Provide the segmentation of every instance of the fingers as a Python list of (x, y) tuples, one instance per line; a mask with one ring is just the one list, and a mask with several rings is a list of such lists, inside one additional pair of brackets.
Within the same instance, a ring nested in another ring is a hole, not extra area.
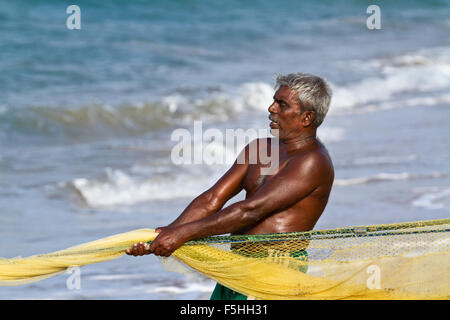
[(162, 256), (166, 257), (170, 256), (171, 253), (170, 253), (161, 245), (156, 242), (158, 241), (153, 241), (149, 247), (149, 252), (153, 253), (156, 256)]
[(133, 244), (133, 246), (125, 251), (127, 255), (139, 256), (146, 255), (151, 253), (157, 256), (162, 256), (167, 257), (171, 255), (174, 250), (170, 248), (174, 247), (173, 246), (170, 240), (171, 239), (167, 239), (166, 231), (171, 228), (165, 227), (157, 227), (156, 232), (160, 234), (154, 239), (150, 245), (146, 243), (141, 242)]
[(151, 253), (149, 246), (147, 243), (139, 242), (140, 243), (136, 243), (130, 248), (126, 249), (125, 253), (129, 255), (138, 256), (146, 255)]
[(144, 247), (142, 242), (141, 241), (137, 247), (138, 249), (137, 248), (138, 255), (142, 256), (144, 253)]

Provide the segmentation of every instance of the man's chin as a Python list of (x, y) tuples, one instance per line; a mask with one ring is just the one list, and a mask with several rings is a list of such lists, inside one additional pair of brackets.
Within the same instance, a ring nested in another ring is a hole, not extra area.
[(274, 136), (279, 138), (279, 129), (277, 129), (271, 128), (270, 131), (270, 133)]

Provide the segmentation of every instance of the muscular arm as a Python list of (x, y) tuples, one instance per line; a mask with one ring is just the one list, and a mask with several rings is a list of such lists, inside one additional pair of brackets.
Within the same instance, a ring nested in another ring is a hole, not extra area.
[[(209, 216), (219, 211), (228, 200), (236, 195), (243, 189), (242, 182), (247, 171), (248, 166), (247, 161), (242, 164), (236, 160), (232, 167), (217, 182), (213, 187), (203, 193), (192, 201), (186, 209), (182, 212), (180, 216), (169, 225), (169, 227), (177, 226), (198, 220)], [(242, 151), (247, 153), (247, 147)]]
[[(126, 254), (136, 256), (145, 254), (154, 253), (158, 255), (169, 255), (173, 250), (168, 254), (162, 254), (159, 249), (154, 250), (155, 245), (160, 242), (164, 236), (164, 230), (174, 230), (192, 222), (203, 219), (219, 211), (227, 201), (243, 189), (242, 183), (245, 177), (248, 167), (248, 145), (241, 153), (233, 165), (217, 183), (211, 188), (203, 193), (192, 201), (186, 209), (167, 227), (155, 229), (161, 233), (153, 242), (151, 251), (145, 243), (136, 243), (130, 248), (126, 250)], [(168, 242), (174, 242), (173, 236)]]
[(174, 227), (161, 228), (159, 235), (146, 250), (142, 249), (144, 253), (153, 253), (157, 255), (168, 256), (186, 241), (208, 236), (234, 232), (255, 224), (271, 214), (289, 207), (306, 197), (321, 185), (327, 183), (332, 169), (323, 155), (316, 153), (300, 159), (293, 159), (272, 178), (263, 185), (255, 194), (243, 201), (235, 203), (216, 213), (200, 219)]
[(294, 159), (275, 176), (265, 184), (251, 197), (243, 201), (238, 202), (220, 211), (215, 214), (187, 224), (183, 226), (179, 230), (186, 241), (202, 237), (233, 232), (240, 230), (245, 227), (253, 225), (271, 214), (282, 210), (291, 206), (302, 199), (306, 197), (322, 184), (324, 184), (329, 177), (327, 173), (329, 169), (327, 162), (321, 154), (312, 154), (306, 158), (298, 159)]

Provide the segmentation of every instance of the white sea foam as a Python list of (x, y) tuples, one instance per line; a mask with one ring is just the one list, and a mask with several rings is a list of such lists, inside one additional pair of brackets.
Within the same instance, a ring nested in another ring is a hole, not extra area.
[(125, 205), (132, 205), (152, 200), (163, 200), (175, 198), (191, 198), (196, 196), (211, 186), (211, 180), (217, 177), (208, 177), (207, 174), (196, 176), (197, 175), (180, 174), (174, 177), (168, 175), (145, 178), (130, 175), (120, 170), (115, 170), (106, 168), (106, 179), (93, 179), (79, 178), (72, 181), (71, 185), (76, 189), (87, 204), (92, 207), (107, 207)]
[(210, 293), (213, 291), (215, 284), (211, 281), (202, 283), (187, 283), (182, 286), (158, 286), (146, 288), (139, 288), (141, 292), (141, 289), (145, 293), (157, 293), (178, 294), (182, 294), (192, 292), (199, 292), (206, 293), (206, 292)]
[[(180, 167), (172, 163), (167, 159), (163, 164), (158, 158), (146, 163), (133, 164), (129, 170), (106, 168), (102, 177), (80, 177), (68, 183), (61, 183), (60, 187), (72, 187), (88, 206), (96, 207), (126, 206), (153, 200), (164, 200), (178, 198), (193, 198), (212, 186), (231, 165), (248, 141), (238, 141), (229, 145), (226, 140), (208, 140), (203, 136), (198, 136), (191, 132), (191, 146), (189, 162)], [(227, 133), (223, 132), (224, 139)], [(198, 158), (201, 162), (195, 162)]]
[(339, 186), (346, 186), (367, 184), (369, 183), (385, 181), (406, 180), (419, 179), (436, 178), (440, 178), (444, 176), (444, 174), (437, 172), (432, 172), (428, 174), (423, 174), (417, 175), (411, 174), (407, 172), (402, 172), (400, 173), (380, 173), (373, 175), (369, 176), (352, 178), (342, 179), (337, 179), (334, 181), (334, 185)]
[[(431, 49), (423, 50), (394, 57), (377, 59), (369, 61), (354, 62), (352, 65), (362, 70), (373, 69), (382, 76), (374, 76), (344, 85), (332, 85), (334, 91), (330, 113), (346, 110), (351, 110), (372, 107), (366, 110), (374, 110), (381, 108), (410, 106), (423, 104), (432, 105), (448, 101), (449, 95), (435, 92), (439, 90), (450, 90), (450, 48), (444, 47)], [(430, 94), (426, 97), (398, 98), (398, 94), (407, 93)]]
[(446, 105), (450, 104), (450, 94), (436, 94), (427, 96), (410, 98), (398, 98), (392, 99), (388, 101), (371, 103), (365, 105), (354, 111), (359, 113), (364, 112), (374, 112), (382, 110), (387, 110), (396, 108), (401, 107), (428, 107), (436, 105)]
[(334, 181), (334, 185), (341, 186), (346, 186), (366, 184), (368, 183), (381, 181), (398, 180), (405, 180), (410, 178), (412, 176), (408, 173), (404, 172), (400, 173), (381, 173), (371, 176), (353, 178), (343, 179), (337, 179)]
[(186, 115), (189, 120), (193, 120), (200, 110), (221, 117), (229, 118), (229, 114), (242, 112), (244, 110), (257, 110), (266, 112), (273, 100), (274, 88), (270, 84), (263, 82), (248, 82), (235, 87), (230, 87), (222, 88), (202, 95), (201, 97), (177, 93), (169, 95), (162, 100), (172, 112), (179, 110), (190, 110), (193, 112)]
[(394, 164), (405, 163), (413, 161), (417, 159), (417, 155), (409, 155), (407, 156), (379, 156), (367, 157), (357, 158), (352, 161), (353, 164), (358, 165), (367, 165)]
[(434, 188), (428, 192), (422, 194), (412, 202), (413, 206), (419, 207), (431, 210), (437, 210), (446, 208), (450, 208), (450, 188)]
[[(450, 102), (450, 94), (435, 92), (439, 90), (450, 90), (450, 48), (446, 47), (422, 50), (388, 58), (379, 58), (367, 61), (355, 61), (350, 65), (363, 71), (371, 70), (376, 71), (377, 76), (366, 77), (362, 80), (341, 85), (331, 83), (333, 91), (332, 102), (329, 113), (331, 114), (342, 111), (370, 111), (398, 107), (423, 105), (427, 106)], [(272, 85), (262, 82), (246, 83), (235, 89), (229, 89), (212, 98), (232, 107), (233, 112), (238, 113), (245, 109), (249, 109), (266, 112), (271, 103), (274, 90)], [(426, 96), (401, 97), (402, 93), (424, 94)], [(205, 103), (199, 99), (198, 104)]]
[(334, 127), (322, 126), (317, 129), (317, 136), (322, 140), (327, 143), (332, 142), (336, 142), (341, 141), (344, 139), (345, 133), (345, 129), (341, 127)]
[(142, 279), (142, 275), (140, 274), (106, 274), (102, 275), (96, 275), (90, 276), (86, 278), (87, 280), (106, 281), (128, 280)]
[(237, 109), (239, 111), (247, 107), (256, 110), (267, 112), (268, 108), (271, 104), (273, 100), (274, 88), (268, 84), (263, 82), (257, 82), (255, 83), (245, 83), (238, 89), (238, 93), (237, 97), (234, 102)]

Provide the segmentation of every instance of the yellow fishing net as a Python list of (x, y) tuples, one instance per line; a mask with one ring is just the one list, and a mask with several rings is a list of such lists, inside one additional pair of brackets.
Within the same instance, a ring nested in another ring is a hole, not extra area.
[[(191, 268), (240, 293), (262, 299), (450, 299), (450, 219), (333, 229), (307, 232), (233, 236), (215, 236), (188, 242), (173, 253), (173, 257)], [(157, 235), (152, 229), (142, 229), (116, 235), (53, 253), (13, 259), (0, 259), (0, 285), (15, 285), (38, 281), (64, 271), (70, 266), (78, 266), (105, 261), (120, 257), (134, 243), (151, 241)]]

